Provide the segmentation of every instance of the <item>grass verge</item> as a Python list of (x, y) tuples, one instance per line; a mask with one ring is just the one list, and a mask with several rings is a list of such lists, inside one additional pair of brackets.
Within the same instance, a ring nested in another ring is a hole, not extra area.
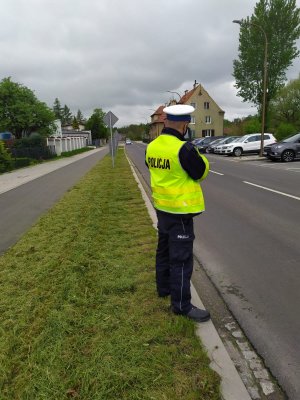
[(0, 259), (0, 400), (35, 399), (60, 400), (73, 398), (88, 400), (150, 399), (154, 400), (199, 399), (212, 400), (219, 399), (219, 376), (209, 368), (209, 361), (194, 333), (194, 324), (185, 318), (172, 315), (168, 310), (168, 300), (156, 298), (154, 279), (154, 259), (156, 243), (156, 234), (123, 151), (119, 150), (114, 169), (111, 168), (111, 159), (107, 156), (76, 185), (45, 215), (29, 230), (17, 244), (6, 252)]

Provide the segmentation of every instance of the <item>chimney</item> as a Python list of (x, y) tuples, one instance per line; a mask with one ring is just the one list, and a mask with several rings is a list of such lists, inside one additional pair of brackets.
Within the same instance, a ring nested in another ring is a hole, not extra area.
[(198, 84), (196, 80), (195, 79), (193, 86), (194, 90)]
[(188, 93), (188, 90), (186, 90), (184, 91), (185, 95)]

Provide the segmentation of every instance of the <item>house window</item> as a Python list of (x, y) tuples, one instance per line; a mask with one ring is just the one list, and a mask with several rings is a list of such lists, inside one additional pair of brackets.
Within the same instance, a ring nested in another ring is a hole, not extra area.
[(212, 119), (211, 116), (205, 116), (205, 123), (207, 124), (211, 124), (212, 123)]
[(209, 102), (204, 102), (204, 109), (209, 109)]
[(191, 128), (191, 138), (194, 139), (195, 137), (195, 130), (192, 130)]
[(196, 103), (190, 103), (190, 105), (196, 109)]
[(215, 136), (215, 132), (214, 129), (208, 129), (206, 130), (202, 130), (202, 137), (213, 136)]
[(194, 124), (196, 123), (195, 118), (195, 116), (191, 116), (191, 122), (189, 123)]

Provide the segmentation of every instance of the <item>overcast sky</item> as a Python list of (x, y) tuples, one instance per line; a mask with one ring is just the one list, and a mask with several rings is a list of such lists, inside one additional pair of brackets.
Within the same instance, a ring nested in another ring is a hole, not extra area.
[[(230, 119), (255, 113), (256, 109), (236, 96), (233, 76), (233, 59), (237, 57), (239, 25), (231, 23), (233, 19), (245, 18), (253, 13), (257, 0), (42, 0), (0, 0), (1, 9), (0, 18), (0, 79), (11, 76), (12, 80), (23, 84), (33, 90), (38, 98), (52, 107), (57, 96), (62, 105), (67, 104), (75, 114), (79, 108), (86, 118), (90, 116), (94, 108), (102, 108), (105, 112), (112, 111), (119, 119), (118, 126), (149, 121), (154, 109), (168, 101), (171, 95), (167, 90), (183, 93), (185, 89), (190, 90), (195, 79), (202, 85), (225, 112), (225, 118)], [(287, 73), (289, 79), (297, 78), (300, 71), (299, 57)], [(299, 8), (300, 0), (296, 0)]]

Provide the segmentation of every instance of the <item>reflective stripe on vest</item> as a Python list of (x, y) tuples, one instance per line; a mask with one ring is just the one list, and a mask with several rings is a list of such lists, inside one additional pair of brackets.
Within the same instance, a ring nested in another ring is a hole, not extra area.
[(151, 176), (152, 195), (155, 208), (159, 210), (171, 213), (178, 214), (198, 213), (204, 211), (205, 208), (203, 194), (199, 182), (192, 179), (182, 167), (179, 160), (179, 151), (185, 142), (180, 140), (174, 136), (163, 134), (158, 137), (148, 145), (146, 153), (146, 161), (148, 165)]

